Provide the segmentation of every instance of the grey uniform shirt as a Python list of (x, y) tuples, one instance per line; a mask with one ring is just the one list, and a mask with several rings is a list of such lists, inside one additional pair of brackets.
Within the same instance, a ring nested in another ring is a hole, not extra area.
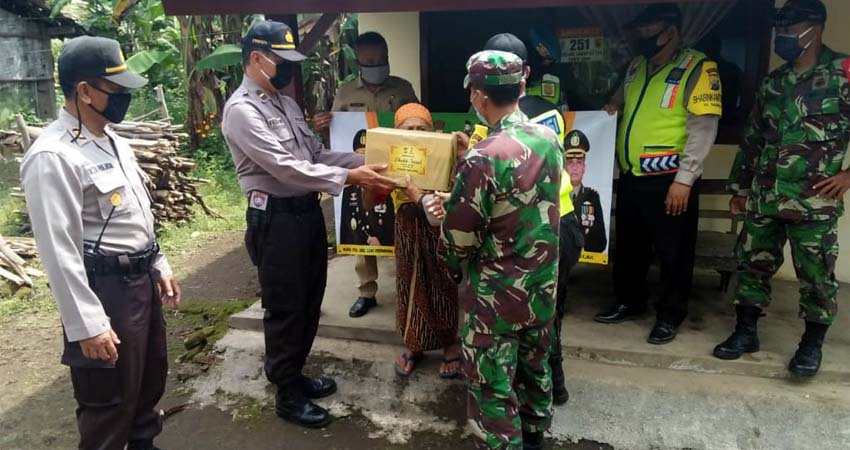
[[(127, 141), (107, 129), (103, 137), (96, 137), (84, 128), (79, 139), (73, 141), (78, 124), (77, 119), (63, 109), (58, 119), (48, 126), (23, 157), (21, 168), (21, 178), (31, 222), (40, 256), (46, 270), (51, 290), (57, 302), (67, 339), (73, 342), (96, 336), (110, 329), (110, 321), (96, 295), (89, 286), (83, 259), (84, 242), (94, 244), (103, 230), (100, 253), (111, 255), (142, 252), (155, 243), (154, 223), (149, 194), (143, 182), (141, 170)], [(153, 267), (161, 276), (172, 274), (164, 255), (159, 254)], [(104, 231), (104, 226), (114, 203), (118, 203)], [(116, 144), (114, 150), (109, 138)]]
[[(676, 182), (690, 186), (703, 174), (705, 160), (709, 154), (715, 142), (719, 126), (720, 116), (708, 114), (704, 115), (696, 115), (688, 112), (686, 123), (687, 140), (681, 156), (679, 167), (675, 177)], [(685, 87), (685, 98), (689, 100), (702, 72), (702, 63), (699, 63), (693, 71)], [(624, 86), (622, 83), (611, 99), (611, 103), (617, 105), (621, 110), (625, 102)], [(650, 71), (653, 76), (665, 66), (657, 66), (650, 64)]]
[(326, 150), (310, 129), (300, 109), (294, 100), (281, 94), (267, 95), (257, 83), (246, 76), (239, 88), (224, 106), (222, 131), (233, 158), (242, 192), (247, 194), (253, 191), (261, 191), (276, 197), (294, 197), (320, 192), (338, 195), (343, 191), (348, 175), (348, 169), (363, 166), (364, 156), (351, 152), (335, 152)]

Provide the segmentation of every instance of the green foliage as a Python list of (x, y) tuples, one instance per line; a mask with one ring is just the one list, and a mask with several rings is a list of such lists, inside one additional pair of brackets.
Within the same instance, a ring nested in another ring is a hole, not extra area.
[(153, 67), (153, 66), (162, 62), (169, 56), (167, 52), (159, 50), (142, 50), (134, 54), (125, 61), (129, 70), (141, 74), (143, 74)]
[(211, 53), (196, 63), (193, 70), (217, 70), (226, 68), (241, 64), (241, 47), (234, 44), (222, 44)]

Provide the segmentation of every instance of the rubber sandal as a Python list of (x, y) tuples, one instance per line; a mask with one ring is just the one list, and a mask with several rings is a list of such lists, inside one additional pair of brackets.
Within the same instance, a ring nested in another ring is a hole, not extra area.
[(398, 361), (394, 362), (394, 366), (396, 374), (402, 377), (409, 377), (415, 369), (417, 364), (423, 357), (423, 353), (414, 353), (404, 352), (401, 356), (405, 363), (412, 363), (411, 367), (409, 372), (406, 372), (403, 367), (399, 366)]
[[(449, 372), (445, 372), (440, 371), (440, 378), (448, 380), (454, 379), (458, 379), (461, 375), (459, 367), (458, 369)], [(443, 359), (443, 366), (457, 362), (461, 361), (461, 357), (453, 357), (455, 358)]]

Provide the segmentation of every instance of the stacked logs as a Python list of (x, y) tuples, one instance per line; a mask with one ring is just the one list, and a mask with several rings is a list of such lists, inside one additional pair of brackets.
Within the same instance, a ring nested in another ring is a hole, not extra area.
[[(117, 134), (127, 139), (145, 176), (145, 181), (150, 192), (152, 200), (152, 209), (157, 225), (165, 223), (187, 224), (191, 221), (194, 211), (193, 206), (198, 203), (207, 214), (216, 217), (221, 217), (205, 204), (197, 189), (198, 185), (210, 182), (190, 175), (196, 164), (192, 159), (178, 156), (178, 151), (188, 135), (182, 132), (182, 125), (174, 125), (166, 121), (157, 121), (141, 122), (126, 121), (119, 124), (111, 124), (110, 128)], [(24, 136), (14, 132), (0, 132), (0, 137), (4, 138), (0, 143), (5, 144), (7, 139), (9, 147), (19, 146), (21, 153), (26, 148), (31, 136), (37, 136), (43, 129), (27, 126), (27, 132)], [(26, 212), (21, 211), (25, 229), (29, 227)], [(23, 197), (21, 193), (17, 190), (11, 195)]]
[(180, 132), (182, 125), (173, 125), (165, 121), (143, 122), (134, 122), (126, 121), (119, 124), (109, 125), (117, 134), (127, 139), (135, 154), (141, 168), (146, 176), (146, 180), (152, 199), (152, 210), (158, 224), (167, 222), (186, 225), (191, 219), (193, 214), (193, 206), (198, 203), (208, 215), (218, 216), (215, 212), (207, 207), (197, 190), (197, 186), (208, 181), (189, 175), (196, 166), (195, 162), (189, 158), (177, 156), (182, 140), (188, 137), (185, 133)]
[(33, 287), (32, 277), (39, 277), (44, 276), (42, 272), (28, 265), (28, 260), (31, 260), (37, 256), (37, 250), (33, 238), (11, 237), (5, 238), (0, 234), (0, 279), (4, 279), (19, 287)]

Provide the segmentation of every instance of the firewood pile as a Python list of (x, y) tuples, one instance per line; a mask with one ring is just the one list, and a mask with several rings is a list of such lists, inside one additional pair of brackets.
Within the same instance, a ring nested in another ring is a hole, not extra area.
[(18, 287), (33, 287), (33, 277), (40, 277), (44, 276), (42, 272), (34, 268), (29, 266), (29, 261), (37, 257), (37, 251), (35, 243), (32, 238), (19, 237), (9, 237), (5, 238), (0, 234), (0, 278), (9, 282)]
[(157, 223), (169, 222), (186, 225), (191, 219), (194, 211), (193, 206), (198, 203), (208, 215), (219, 216), (214, 211), (207, 207), (197, 189), (198, 185), (210, 181), (190, 176), (197, 164), (190, 158), (177, 156), (182, 140), (188, 137), (185, 133), (180, 132), (182, 125), (173, 125), (165, 121), (143, 122), (130, 122), (126, 121), (119, 124), (109, 125), (117, 134), (129, 140), (140, 166), (147, 177), (146, 181), (153, 200), (152, 209)]
[[(191, 221), (194, 211), (193, 205), (198, 204), (210, 216), (221, 217), (207, 206), (198, 192), (198, 186), (210, 181), (190, 176), (196, 164), (192, 159), (178, 155), (178, 151), (188, 135), (182, 132), (183, 125), (174, 125), (167, 121), (152, 121), (140, 122), (126, 121), (119, 124), (111, 124), (110, 128), (117, 134), (127, 139), (146, 177), (145, 181), (152, 197), (152, 210), (158, 226), (164, 223), (186, 224)], [(12, 131), (0, 131), (0, 150), (13, 149), (22, 153), (33, 139), (42, 132), (41, 128), (26, 126), (27, 133), (23, 134)], [(19, 211), (24, 227), (28, 228), (28, 217), (25, 211)], [(11, 195), (23, 197), (18, 189)]]

